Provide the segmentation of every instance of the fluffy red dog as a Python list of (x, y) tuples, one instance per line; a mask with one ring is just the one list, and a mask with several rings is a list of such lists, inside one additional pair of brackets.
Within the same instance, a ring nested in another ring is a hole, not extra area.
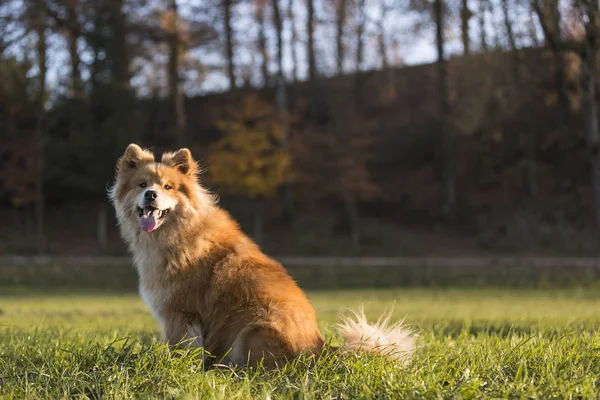
[[(187, 339), (227, 363), (238, 366), (255, 365), (262, 360), (267, 367), (279, 366), (305, 351), (320, 353), (324, 342), (318, 326), (314, 310), (303, 292), (280, 264), (262, 253), (256, 244), (243, 233), (228, 213), (218, 207), (213, 197), (198, 183), (198, 167), (188, 148), (163, 155), (159, 163), (150, 152), (131, 143), (117, 164), (116, 181), (109, 194), (114, 204), (122, 236), (128, 245), (138, 272), (140, 294), (162, 327), (164, 339), (173, 346)], [(404, 362), (409, 360), (414, 348), (414, 337), (399, 324), (387, 327), (387, 319), (371, 326), (361, 312), (353, 319), (347, 319), (338, 327), (346, 350), (362, 350), (380, 353)]]

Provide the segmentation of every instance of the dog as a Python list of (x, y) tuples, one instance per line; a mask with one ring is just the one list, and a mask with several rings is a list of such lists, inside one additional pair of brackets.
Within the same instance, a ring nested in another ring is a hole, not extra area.
[[(319, 356), (325, 343), (318, 326), (315, 312), (306, 296), (280, 263), (269, 257), (243, 232), (229, 214), (217, 205), (215, 197), (199, 183), (199, 166), (187, 148), (163, 154), (160, 161), (156, 161), (153, 153), (131, 143), (117, 162), (115, 182), (108, 192), (115, 209), (121, 236), (127, 244), (139, 276), (139, 293), (162, 328), (163, 339), (169, 346), (176, 347), (187, 341), (194, 347), (200, 347), (227, 365), (241, 367), (263, 365), (268, 368), (276, 368), (306, 352)], [(372, 325), (367, 322), (364, 313), (360, 311), (338, 323), (338, 331), (344, 340), (341, 350), (356, 352), (363, 351), (378, 354), (406, 363), (411, 359), (415, 346), (415, 334), (400, 323), (389, 325), (389, 316)]]

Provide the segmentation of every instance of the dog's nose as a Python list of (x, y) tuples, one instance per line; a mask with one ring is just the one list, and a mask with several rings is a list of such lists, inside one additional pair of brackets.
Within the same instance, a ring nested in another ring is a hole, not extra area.
[(150, 201), (152, 201), (156, 199), (158, 195), (157, 191), (149, 190), (145, 192), (144, 196), (145, 200)]

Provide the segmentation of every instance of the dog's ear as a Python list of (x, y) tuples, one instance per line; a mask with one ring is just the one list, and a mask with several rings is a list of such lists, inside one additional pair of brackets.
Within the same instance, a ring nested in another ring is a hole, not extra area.
[(151, 152), (144, 150), (136, 144), (131, 143), (126, 149), (125, 152), (119, 161), (118, 166), (119, 171), (131, 170), (139, 168), (143, 164), (154, 162), (154, 156)]
[(162, 159), (162, 163), (177, 168), (182, 174), (187, 175), (193, 175), (197, 174), (198, 168), (197, 162), (193, 160), (190, 150), (186, 148), (183, 148), (173, 153), (167, 153), (163, 154)]

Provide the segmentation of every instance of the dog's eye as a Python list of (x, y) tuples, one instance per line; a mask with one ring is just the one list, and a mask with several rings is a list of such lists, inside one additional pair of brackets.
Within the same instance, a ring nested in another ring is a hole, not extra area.
[(146, 182), (144, 182), (139, 185), (141, 188), (146, 188), (147, 185)]
[(173, 188), (169, 185), (166, 185), (164, 186), (165, 190), (169, 190)]

